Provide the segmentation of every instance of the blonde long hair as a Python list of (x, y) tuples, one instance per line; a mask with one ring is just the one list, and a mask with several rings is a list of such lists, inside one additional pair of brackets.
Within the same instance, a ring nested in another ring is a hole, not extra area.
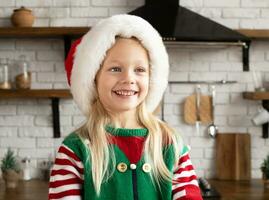
[[(104, 127), (109, 124), (116, 125), (119, 123), (105, 110), (98, 97), (92, 105), (91, 114), (86, 123), (77, 131), (81, 137), (90, 141), (88, 148), (90, 149), (90, 153), (89, 157), (91, 165), (92, 176), (95, 190), (98, 196), (100, 193), (102, 182), (107, 181), (112, 174), (115, 168), (115, 156), (107, 139), (107, 134)], [(151, 178), (156, 181), (152, 182), (160, 187), (160, 183), (165, 180), (172, 181), (172, 174), (167, 168), (163, 156), (163, 148), (169, 144), (173, 144), (175, 157), (178, 158), (182, 146), (180, 136), (170, 127), (151, 113), (147, 112), (145, 102), (143, 102), (138, 106), (137, 115), (139, 121), (144, 127), (148, 129), (148, 135), (146, 139), (144, 148), (145, 160), (151, 164), (152, 168)], [(175, 159), (175, 165), (178, 159)], [(108, 166), (112, 164), (111, 168)]]

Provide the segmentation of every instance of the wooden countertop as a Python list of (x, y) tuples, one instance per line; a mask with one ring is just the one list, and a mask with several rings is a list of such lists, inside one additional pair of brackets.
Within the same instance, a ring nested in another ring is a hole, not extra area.
[[(219, 191), (222, 196), (221, 200), (269, 200), (269, 188), (265, 189), (262, 180), (255, 179), (250, 181), (225, 181), (211, 180), (209, 181), (212, 185), (214, 187)], [(5, 190), (4, 184), (3, 180), (0, 180), (0, 200), (47, 200), (48, 186), (48, 182), (39, 180), (20, 181), (18, 188), (14, 190)]]
[(0, 179), (0, 200), (47, 200), (48, 198), (48, 182), (46, 181), (37, 180), (23, 181), (21, 180), (19, 183), (18, 187), (15, 189), (10, 189), (6, 190), (5, 187), (3, 180)]
[(209, 180), (209, 181), (213, 187), (217, 189), (217, 190), (221, 195), (222, 196), (221, 200), (269, 200), (269, 188), (265, 188), (264, 185), (263, 180), (259, 179), (253, 179), (250, 181), (229, 181)]

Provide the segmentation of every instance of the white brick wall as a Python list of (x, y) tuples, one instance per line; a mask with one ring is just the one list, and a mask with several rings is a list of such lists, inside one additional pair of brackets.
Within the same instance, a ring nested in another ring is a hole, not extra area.
[(258, 18), (260, 15), (260, 10), (256, 8), (257, 9), (253, 9), (237, 8), (226, 8), (228, 9), (223, 9), (223, 17), (226, 18)]
[(1, 128), (3, 126), (33, 126), (33, 121), (34, 117), (32, 116), (6, 116), (2, 115), (4, 116), (0, 116), (0, 124)]
[(225, 7), (223, 8), (228, 7), (240, 7), (240, 0), (228, 0), (224, 1), (218, 0), (204, 0), (204, 6), (207, 7), (223, 7), (221, 8)]
[(34, 148), (36, 147), (35, 138), (17, 138), (9, 137), (7, 138), (1, 138), (1, 147), (5, 147), (8, 148), (6, 147), (17, 148)]
[(1, 126), (0, 129), (0, 137), (17, 137), (17, 127), (8, 127), (4, 126), (6, 127)]
[[(237, 132), (244, 133), (249, 132), (251, 135), (252, 147), (251, 151), (252, 177), (261, 178), (259, 167), (269, 148), (269, 140), (261, 139), (262, 127), (252, 125), (251, 119), (256, 113), (261, 102), (242, 99), (242, 91), (252, 91), (254, 87), (251, 72), (242, 72), (242, 57), (240, 48), (196, 48), (179, 46), (177, 47), (167, 47), (169, 52), (171, 69), (169, 80), (176, 81), (219, 80), (225, 79), (238, 81), (238, 83), (229, 85), (217, 85), (216, 110), (216, 117), (215, 121), (219, 128), (220, 132)], [(79, 126), (84, 119), (77, 107), (71, 100), (60, 99), (60, 118), (62, 137), (58, 139), (52, 139), (53, 133), (50, 100), (15, 99), (5, 100), (0, 100), (0, 159), (10, 145), (19, 157), (32, 156), (32, 167), (36, 168), (38, 164), (54, 155), (63, 138), (70, 132)], [(76, 1), (66, 0), (1, 0), (0, 7), (0, 26), (10, 26), (10, 16), (14, 9), (23, 5), (32, 9), (36, 17), (34, 26), (91, 26), (101, 18), (120, 13), (126, 13), (144, 4), (144, 0), (80, 0)], [(59, 39), (20, 39), (16, 38), (0, 39), (0, 58), (11, 58), (12, 68), (15, 74), (16, 69), (15, 60), (23, 53), (30, 59), (32, 75), (32, 88), (67, 88), (64, 66), (64, 52), (63, 41)], [(165, 96), (165, 119), (180, 132), (186, 144), (192, 145), (191, 155), (198, 176), (214, 177), (215, 173), (214, 159), (215, 155), (215, 140), (210, 139), (206, 134), (206, 126), (202, 125), (198, 136), (195, 127), (185, 124), (183, 120), (183, 106), (185, 98), (194, 92), (195, 85), (187, 84), (178, 85), (174, 84), (167, 89)], [(181, 5), (212, 19), (231, 28), (258, 28), (265, 29), (269, 27), (269, 0), (182, 0)], [(250, 69), (260, 71), (265, 78), (269, 81), (269, 41), (252, 41), (250, 52)], [(202, 94), (209, 94), (209, 85), (202, 85)], [(32, 175), (39, 176), (35, 170)]]
[(72, 8), (71, 11), (71, 17), (103, 17), (108, 16), (108, 9), (106, 8), (89, 8), (85, 7), (87, 8)]
[[(0, 7), (0, 25), (6, 26), (11, 24), (9, 18), (12, 13), (14, 8), (17, 8), (23, 5), (32, 9), (36, 17), (34, 26), (88, 26), (94, 24), (100, 17), (104, 17), (120, 13), (125, 13), (130, 11), (139, 6), (144, 4), (145, 0), (134, 1), (136, 0), (80, 0), (76, 1), (66, 0), (14, 0), (10, 1), (2, 0)], [(232, 28), (268, 28), (268, 12), (269, 2), (266, 0), (228, 0), (224, 1), (220, 0), (181, 0), (181, 5), (189, 8), (203, 15)]]
[(6, 7), (15, 6), (15, 0), (2, 0), (0, 6), (0, 7), (4, 7), (5, 8)]
[(56, 7), (70, 7), (71, 3), (70, 4), (71, 0), (54, 0), (53, 2), (53, 6)]
[[(73, 1), (70, 0), (70, 5), (71, 7), (75, 6), (73, 7), (78, 6), (89, 6), (89, 2), (91, 1), (87, 0)], [(57, 0), (53, 0), (55, 1)]]
[(32, 7), (49, 7), (53, 5), (52, 2), (53, 4), (53, 0), (16, 0), (16, 6), (19, 7), (23, 5), (23, 6)]
[(244, 7), (260, 8), (267, 8), (269, 6), (269, 2), (266, 0), (241, 0), (241, 6)]
[(180, 4), (185, 6), (188, 7), (186, 6), (191, 7), (202, 7), (203, 5), (203, 0), (181, 0), (180, 3)]
[(95, 6), (126, 6), (127, 4), (127, 0), (92, 0), (92, 5)]

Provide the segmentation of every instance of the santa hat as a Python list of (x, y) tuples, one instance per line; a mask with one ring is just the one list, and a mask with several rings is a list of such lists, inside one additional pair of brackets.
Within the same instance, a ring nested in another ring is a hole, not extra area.
[(146, 21), (140, 17), (126, 14), (122, 14), (120, 15), (116, 15), (99, 21), (94, 27), (80, 39), (74, 42), (72, 46), (65, 62), (68, 82), (71, 88), (72, 95), (80, 110), (87, 116), (90, 114), (92, 103), (95, 97), (95, 84), (94, 82), (96, 74), (100, 67), (106, 55), (107, 50), (111, 48), (115, 42), (116, 36), (128, 38), (134, 37), (138, 39), (149, 54), (151, 72), (150, 75), (149, 92), (146, 98), (147, 111), (153, 112), (161, 101), (164, 92), (167, 86), (168, 80), (169, 65), (168, 56), (164, 45), (162, 39), (157, 31)]

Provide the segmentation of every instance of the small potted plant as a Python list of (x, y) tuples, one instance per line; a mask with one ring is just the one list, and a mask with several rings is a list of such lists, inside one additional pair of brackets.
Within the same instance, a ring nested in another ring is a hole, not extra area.
[(263, 178), (265, 183), (265, 187), (269, 188), (269, 153), (266, 158), (264, 160), (261, 166), (261, 170), (263, 174)]
[(20, 177), (20, 166), (16, 159), (14, 155), (14, 153), (9, 147), (8, 150), (1, 162), (1, 167), (3, 178), (6, 184), (6, 188), (16, 188), (18, 181)]

